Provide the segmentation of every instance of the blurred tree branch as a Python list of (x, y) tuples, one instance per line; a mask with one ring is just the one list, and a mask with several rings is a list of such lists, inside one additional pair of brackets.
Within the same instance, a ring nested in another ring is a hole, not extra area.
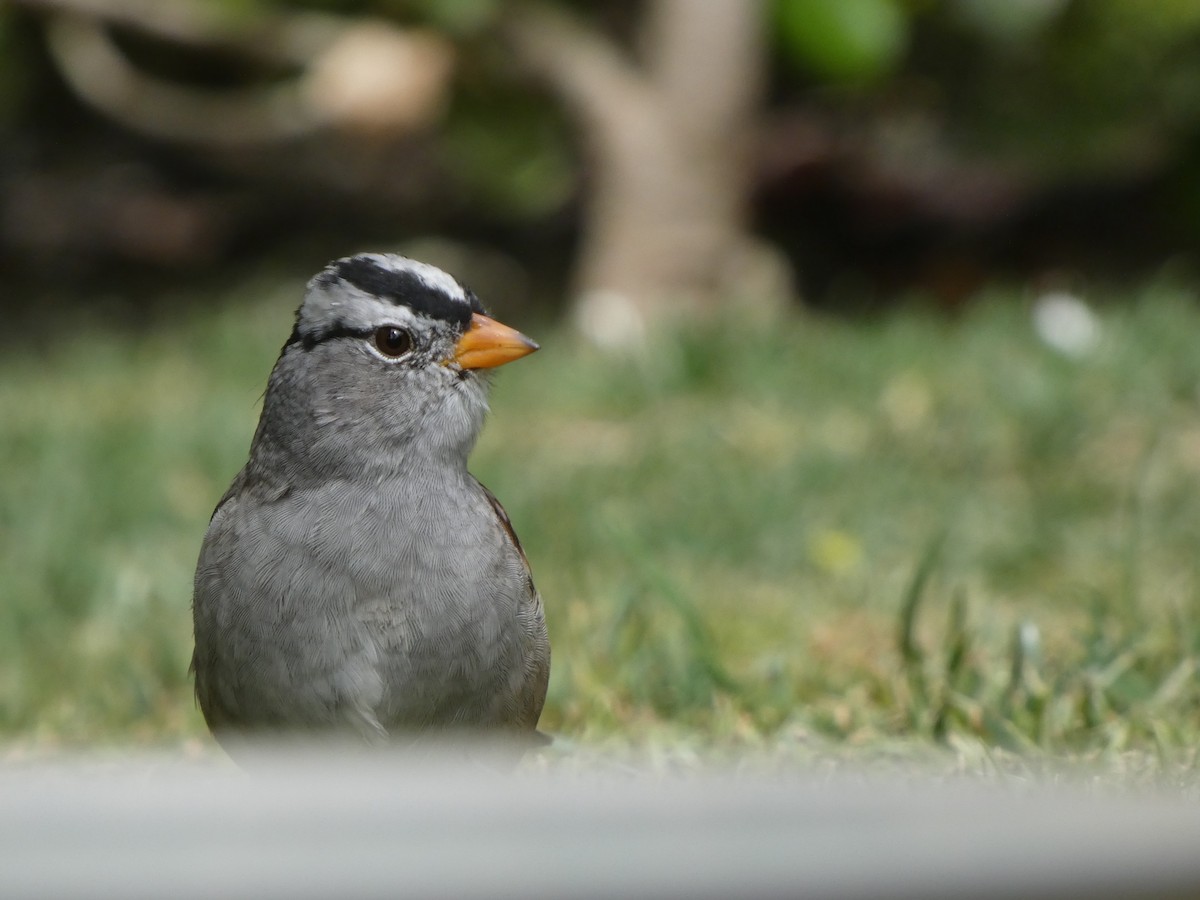
[(231, 14), (227, 5), (196, 0), (9, 0), (14, 5), (44, 13), (81, 16), (181, 44), (204, 47), (224, 46), (261, 56), (299, 64), (326, 44), (337, 27), (337, 20), (331, 17), (312, 13), (281, 15), (258, 9), (239, 8), (237, 15)]
[[(45, 12), (48, 50), (64, 79), (81, 100), (126, 127), (155, 138), (206, 145), (231, 146), (287, 140), (331, 126), (372, 133), (395, 134), (418, 129), (436, 119), (444, 106), (455, 57), (450, 43), (430, 32), (402, 29), (382, 19), (339, 17), (309, 12), (269, 13), (258, 11), (233, 17), (221, 13), (220, 5), (186, 0), (18, 0), (21, 5)], [(187, 86), (144, 72), (125, 55), (109, 29), (114, 25), (159, 39), (198, 48), (232, 50), (252, 59), (297, 69), (296, 74), (281, 81), (220, 90)]]

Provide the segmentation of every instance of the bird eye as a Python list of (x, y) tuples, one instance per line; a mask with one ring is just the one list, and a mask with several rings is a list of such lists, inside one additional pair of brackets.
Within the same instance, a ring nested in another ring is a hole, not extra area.
[(382, 326), (374, 332), (374, 344), (383, 355), (394, 358), (402, 356), (412, 348), (412, 338), (408, 331), (396, 326)]

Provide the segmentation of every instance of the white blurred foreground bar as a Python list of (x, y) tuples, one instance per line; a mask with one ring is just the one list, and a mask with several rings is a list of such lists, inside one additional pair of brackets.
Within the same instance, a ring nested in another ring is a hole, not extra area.
[(869, 776), (691, 774), (685, 776), (526, 770), (506, 774), (439, 754), (423, 757), (329, 754), (264, 756), (244, 772), (218, 762), (202, 764), (140, 759), (105, 765), (21, 765), (0, 769), (0, 897), (512, 898), (633, 897), (923, 897), (1200, 897), (1200, 805), (1164, 795), (1099, 795), (1095, 789)]

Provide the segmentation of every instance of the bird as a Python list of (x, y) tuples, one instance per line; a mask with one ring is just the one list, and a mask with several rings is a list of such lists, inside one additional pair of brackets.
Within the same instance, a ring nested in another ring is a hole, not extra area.
[(207, 725), (222, 747), (261, 737), (327, 735), (370, 745), (412, 742), (424, 735), (472, 733), (542, 742), (536, 729), (547, 691), (551, 657), (543, 604), (512, 522), (494, 495), (468, 472), (467, 461), (487, 415), (491, 370), (540, 349), (530, 338), (491, 317), (471, 289), (433, 265), (390, 253), (362, 253), (333, 261), (309, 281), (291, 331), (269, 377), (248, 460), (216, 507), (204, 537), (195, 573), (193, 600), (195, 694)]

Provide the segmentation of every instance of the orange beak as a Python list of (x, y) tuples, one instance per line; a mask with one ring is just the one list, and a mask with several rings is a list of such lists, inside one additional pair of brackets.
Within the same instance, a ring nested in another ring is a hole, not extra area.
[(518, 331), (489, 317), (476, 313), (472, 318), (469, 328), (456, 344), (453, 360), (464, 369), (494, 368), (527, 355), (539, 349), (539, 345)]

